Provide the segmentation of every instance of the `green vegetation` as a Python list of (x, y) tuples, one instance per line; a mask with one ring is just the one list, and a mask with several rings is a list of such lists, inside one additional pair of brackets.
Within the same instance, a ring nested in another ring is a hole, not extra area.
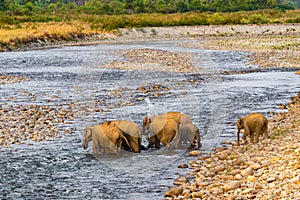
[[(154, 1), (144, 0), (39, 0), (0, 0), (0, 51), (6, 49), (27, 43), (42, 42), (46, 43), (64, 40), (76, 40), (83, 37), (109, 31), (113, 31), (117, 34), (120, 28), (134, 28), (139, 31), (143, 32), (145, 27), (182, 26), (215, 25), (236, 24), (256, 24), (279, 23), (300, 23), (300, 10), (294, 9), (298, 6), (295, 0), (181, 0), (158, 0)], [(150, 33), (155, 36), (157, 33), (154, 27)]]
[(224, 12), (247, 11), (262, 9), (282, 9), (280, 10), (295, 9), (297, 6), (297, 0), (157, 0), (155, 1), (145, 0), (71, 0), (0, 0), (0, 10), (4, 11), (8, 11), (16, 15), (28, 15), (32, 13), (55, 13), (60, 12), (94, 14), (126, 14), (149, 13), (180, 13), (192, 11), (205, 12)]

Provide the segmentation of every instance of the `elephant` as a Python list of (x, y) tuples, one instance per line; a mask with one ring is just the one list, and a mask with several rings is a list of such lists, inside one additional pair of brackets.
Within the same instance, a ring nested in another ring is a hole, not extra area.
[(177, 123), (182, 124), (188, 123), (192, 123), (192, 122), (189, 116), (186, 114), (180, 112), (176, 112), (172, 111), (173, 112), (169, 112), (159, 115), (157, 115), (163, 118), (167, 118), (174, 119)]
[[(192, 123), (192, 122), (189, 116), (186, 114), (179, 112), (172, 111), (166, 113), (154, 116), (147, 115), (144, 119), (142, 125), (143, 129), (142, 132), (145, 133), (145, 127), (147, 127), (146, 124), (150, 124), (149, 123), (153, 117), (158, 117), (164, 119), (172, 119), (176, 122), (178, 126), (181, 124), (187, 124)], [(161, 142), (158, 138), (153, 135), (154, 136), (149, 137), (149, 136), (146, 137), (149, 143), (148, 148), (154, 147), (153, 146), (153, 145), (157, 148), (161, 147), (160, 146), (160, 142)]]
[(114, 121), (106, 122), (106, 123), (110, 125), (119, 129), (124, 135), (127, 139), (129, 143), (129, 146), (126, 146), (125, 149), (129, 149), (135, 153), (141, 152), (139, 151), (143, 149), (144, 149), (141, 143), (142, 143), (142, 134), (139, 126), (135, 123), (131, 121), (125, 120), (112, 120)]
[(100, 152), (102, 153), (118, 153), (120, 150), (122, 146), (123, 141), (125, 141), (129, 146), (129, 143), (127, 139), (119, 129), (104, 123), (98, 125), (92, 126), (88, 126), (85, 131), (82, 146), (86, 150), (89, 142), (92, 141), (92, 150), (94, 155), (96, 155), (99, 153), (99, 149), (98, 149), (100, 146)]
[(167, 118), (163, 118), (159, 116), (151, 117), (148, 116), (144, 119), (143, 124), (143, 134), (147, 135), (147, 139), (149, 143), (147, 148), (152, 148), (154, 144), (156, 148), (160, 148), (160, 142), (166, 146), (166, 147), (171, 148), (170, 143), (173, 139), (178, 133), (178, 123), (173, 119)]
[(237, 144), (239, 147), (240, 143), (240, 138), (239, 134), (241, 129), (243, 129), (245, 130), (243, 135), (242, 138), (245, 142), (248, 135), (250, 136), (250, 141), (253, 142), (254, 138), (254, 133), (256, 133), (255, 138), (255, 142), (258, 143), (259, 141), (259, 136), (261, 133), (264, 137), (264, 139), (268, 138), (268, 121), (265, 116), (259, 113), (252, 113), (242, 118), (239, 118), (237, 121)]
[(189, 142), (191, 146), (189, 147), (191, 148), (195, 147), (195, 139), (196, 141), (199, 149), (202, 145), (200, 141), (200, 135), (199, 130), (196, 125), (195, 125), (192, 123), (186, 123), (184, 124), (180, 124), (179, 127), (179, 132), (176, 138), (174, 138), (174, 147), (176, 148), (181, 147), (181, 144)]

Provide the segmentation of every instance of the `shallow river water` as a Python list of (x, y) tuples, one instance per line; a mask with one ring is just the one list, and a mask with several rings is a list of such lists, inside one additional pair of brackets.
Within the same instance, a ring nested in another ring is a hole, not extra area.
[[(0, 85), (0, 105), (17, 104), (23, 105), (29, 104), (66, 105), (73, 103), (74, 122), (67, 126), (73, 126), (77, 129), (70, 135), (66, 136), (60, 132), (62, 138), (42, 143), (36, 143), (32, 146), (26, 145), (16, 145), (11, 149), (0, 148), (0, 199), (163, 199), (163, 194), (173, 182), (174, 178), (181, 174), (185, 175), (188, 169), (177, 169), (178, 164), (185, 163), (192, 159), (182, 150), (169, 151), (164, 148), (157, 150), (145, 150), (138, 154), (125, 153), (119, 156), (104, 156), (96, 161), (91, 155), (91, 148), (84, 150), (81, 146), (83, 131), (86, 126), (112, 119), (126, 119), (134, 121), (140, 126), (144, 116), (150, 113), (160, 113), (173, 110), (188, 113), (200, 130), (203, 146), (200, 150), (204, 153), (219, 145), (224, 140), (234, 140), (236, 131), (234, 124), (237, 118), (252, 112), (260, 112), (272, 117), (268, 113), (282, 111), (278, 109), (279, 104), (284, 104), (299, 91), (300, 81), (294, 72), (271, 70), (263, 72), (244, 74), (221, 75), (221, 71), (239, 71), (256, 68), (256, 66), (249, 66), (248, 53), (227, 51), (211, 51), (179, 45), (174, 41), (139, 43), (68, 47), (20, 52), (0, 53), (0, 69), (2, 74), (22, 75), (29, 78), (29, 81), (14, 84)], [(111, 69), (103, 69), (103, 65), (112, 61), (124, 59), (114, 52), (120, 50), (143, 49), (151, 49), (190, 53), (194, 55), (193, 65), (198, 71), (194, 73), (183, 74), (168, 72), (144, 71), (131, 71)], [(153, 97), (137, 92), (138, 86), (160, 84), (170, 89), (160, 97)], [(35, 102), (29, 101), (24, 95), (24, 90), (35, 95)], [(122, 95), (114, 98), (109, 95), (112, 90)], [(46, 101), (52, 95), (57, 95), (56, 101)], [(9, 97), (16, 97), (16, 101), (9, 101)], [(194, 83), (189, 83), (190, 79), (199, 80)]]

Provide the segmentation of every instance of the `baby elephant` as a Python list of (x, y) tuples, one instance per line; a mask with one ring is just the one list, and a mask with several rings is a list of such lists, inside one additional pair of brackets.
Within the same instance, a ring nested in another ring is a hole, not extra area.
[(254, 138), (254, 133), (256, 133), (255, 136), (255, 142), (258, 143), (259, 141), (259, 136), (260, 134), (264, 136), (264, 138), (268, 138), (268, 122), (264, 115), (263, 115), (259, 113), (252, 113), (250, 114), (237, 120), (237, 145), (241, 144), (240, 143), (240, 138), (239, 134), (241, 129), (244, 129), (244, 133), (242, 137), (243, 140), (246, 141), (246, 138), (249, 134), (250, 136), (250, 141), (253, 142)]
[(175, 139), (174, 140), (174, 147), (176, 148), (181, 147), (182, 144), (187, 144), (185, 143), (189, 142), (191, 146), (191, 148), (195, 147), (195, 140), (197, 143), (199, 149), (202, 145), (200, 141), (200, 135), (199, 130), (196, 125), (195, 125), (191, 123), (186, 123), (188, 124), (180, 124), (179, 128), (179, 132)]

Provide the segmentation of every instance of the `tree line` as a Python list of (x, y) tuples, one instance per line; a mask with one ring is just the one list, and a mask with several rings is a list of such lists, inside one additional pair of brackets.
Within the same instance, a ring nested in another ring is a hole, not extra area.
[(278, 9), (282, 10), (295, 9), (300, 3), (296, 0), (0, 0), (0, 10), (9, 14), (16, 15), (29, 15), (33, 13), (64, 13), (106, 14), (126, 14), (149, 13), (183, 13), (192, 11), (199, 12), (224, 12), (247, 11), (262, 9)]

